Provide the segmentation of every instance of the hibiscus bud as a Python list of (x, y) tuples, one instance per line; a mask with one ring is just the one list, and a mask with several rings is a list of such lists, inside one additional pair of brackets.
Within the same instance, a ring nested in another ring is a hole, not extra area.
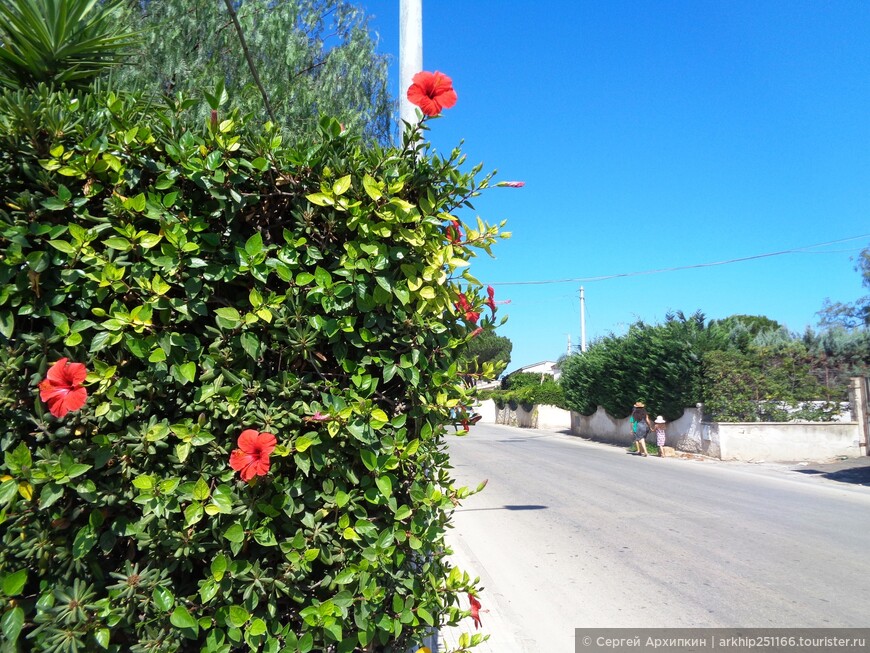
[(504, 182), (499, 182), (495, 184), (498, 187), (502, 187), (519, 188), (524, 187), (525, 183), (524, 181), (502, 181)]

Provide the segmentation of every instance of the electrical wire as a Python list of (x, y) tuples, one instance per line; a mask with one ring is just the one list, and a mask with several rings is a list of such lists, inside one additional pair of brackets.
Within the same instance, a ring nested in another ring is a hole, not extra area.
[(810, 253), (817, 254), (837, 252), (809, 252), (805, 250), (870, 237), (870, 233), (857, 236), (785, 250), (713, 262), (641, 271), (621, 273), (591, 277), (585, 277), (565, 279), (532, 281), (489, 282), (494, 286), (499, 285), (503, 286), (512, 285), (536, 285), (603, 281), (611, 279), (645, 275), (717, 266), (789, 254), (802, 253)]

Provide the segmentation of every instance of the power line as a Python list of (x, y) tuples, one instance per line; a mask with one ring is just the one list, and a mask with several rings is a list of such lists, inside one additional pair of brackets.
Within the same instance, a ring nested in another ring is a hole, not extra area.
[(576, 283), (600, 281), (619, 278), (655, 274), (683, 270), (717, 266), (789, 254), (802, 253), (811, 253), (816, 254), (837, 252), (807, 252), (808, 249), (830, 245), (870, 237), (870, 233), (857, 236), (811, 245), (803, 247), (713, 262), (641, 271), (620, 273), (610, 275), (552, 280), (500, 282), (491, 282), (490, 285), (537, 285), (567, 283)]

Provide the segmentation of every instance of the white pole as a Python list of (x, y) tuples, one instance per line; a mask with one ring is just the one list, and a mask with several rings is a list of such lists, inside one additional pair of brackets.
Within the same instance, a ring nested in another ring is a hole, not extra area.
[[(401, 120), (412, 124), (416, 124), (416, 107), (407, 100), (407, 91), (412, 83), (412, 79), (415, 74), (423, 70), (422, 25), (422, 0), (400, 0), (400, 42), (399, 47), (400, 69), (400, 86), (399, 91)], [(403, 124), (400, 129), (404, 129)]]
[(581, 331), (581, 352), (586, 353), (586, 336), (585, 313), (585, 298), (584, 289), (581, 285), (580, 290), (580, 309)]

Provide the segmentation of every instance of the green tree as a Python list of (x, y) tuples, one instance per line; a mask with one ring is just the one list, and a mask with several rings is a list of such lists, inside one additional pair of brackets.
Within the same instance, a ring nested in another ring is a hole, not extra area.
[(708, 328), (700, 311), (688, 317), (679, 312), (667, 316), (663, 325), (648, 325), (642, 322), (633, 324), (625, 336), (608, 336), (592, 343), (585, 353), (572, 355), (565, 360), (560, 381), (570, 408), (584, 414), (591, 414), (597, 406), (603, 406), (613, 417), (626, 417), (635, 401), (643, 400), (650, 409), (673, 419), (682, 415), (684, 408), (700, 401), (702, 396), (702, 372), (701, 353), (721, 341), (722, 334)]
[[(244, 0), (235, 4), (239, 21), (251, 57), (280, 126), (293, 135), (315, 135), (320, 114), (336, 117), (348, 130), (362, 134), (369, 141), (386, 142), (391, 130), (392, 101), (387, 90), (387, 57), (376, 52), (376, 42), (363, 11), (346, 0)], [(227, 91), (231, 108), (237, 108), (263, 123), (268, 117), (230, 16), (223, 4), (211, 0), (145, 0), (132, 13), (131, 22), (144, 36), (134, 64), (115, 72), (118, 84), (157, 95), (191, 94), (222, 81)], [(195, 115), (200, 125), (208, 116), (209, 108), (204, 105)]]
[(88, 86), (99, 75), (121, 61), (124, 54), (135, 42), (136, 37), (122, 18), (124, 11), (124, 0), (109, 0), (102, 2), (95, 0), (7, 0), (0, 4), (0, 86), (14, 89), (35, 86), (40, 83), (77, 88)]
[(495, 378), (507, 367), (511, 359), (512, 343), (509, 338), (497, 335), (494, 331), (481, 332), (477, 337), (470, 340), (463, 355), (467, 365), (467, 370), (477, 373), (482, 373), (486, 364), (492, 365), (491, 377)]
[(820, 383), (834, 395), (843, 395), (851, 376), (870, 376), (870, 329), (848, 329), (842, 326), (834, 326), (817, 332), (809, 327), (801, 337), (812, 358), (813, 373)]
[[(820, 318), (819, 324), (823, 327), (840, 326), (846, 328), (870, 328), (870, 294), (851, 303), (833, 302), (829, 299), (825, 300), (823, 307), (818, 314)], [(862, 275), (862, 285), (870, 291), (870, 247), (866, 247), (859, 255), (854, 269)]]
[(799, 407), (803, 403), (827, 398), (827, 393), (813, 374), (811, 358), (806, 346), (800, 339), (772, 341), (766, 346), (754, 345), (745, 351), (735, 349), (704, 353), (704, 404), (709, 414), (718, 421), (785, 421), (791, 417), (785, 406)]

